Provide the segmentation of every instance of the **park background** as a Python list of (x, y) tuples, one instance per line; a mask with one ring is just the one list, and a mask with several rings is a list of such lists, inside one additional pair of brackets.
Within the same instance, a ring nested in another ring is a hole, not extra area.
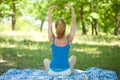
[(71, 48), (69, 56), (73, 54), (77, 56), (77, 64), (76, 62), (75, 68), (79, 69), (84, 70), (90, 67), (97, 67), (105, 69), (110, 70), (116, 71), (117, 74), (120, 79), (120, 35), (119, 37), (120, 31), (120, 0), (0, 0), (0, 75), (1, 75), (9, 69), (12, 68), (27, 69), (25, 68), (44, 69), (43, 64), (43, 58), (47, 58), (51, 59), (51, 53), (50, 44), (48, 40), (47, 34), (48, 22), (47, 24), (48, 16), (48, 8), (52, 5), (58, 5), (60, 9), (54, 10), (53, 11), (53, 28), (54, 26), (55, 19), (62, 18), (65, 20), (67, 25), (67, 29), (66, 34), (69, 33), (70, 29), (71, 19), (71, 13), (69, 9), (68, 8), (64, 8), (63, 4), (72, 4), (75, 9), (77, 24), (76, 32), (74, 40), (72, 44), (71, 43)]

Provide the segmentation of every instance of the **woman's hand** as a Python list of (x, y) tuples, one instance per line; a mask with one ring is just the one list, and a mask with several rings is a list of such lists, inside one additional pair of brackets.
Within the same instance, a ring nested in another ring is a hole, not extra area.
[(53, 5), (49, 7), (49, 10), (56, 9), (59, 7), (57, 5)]
[(69, 4), (65, 4), (64, 6), (69, 8), (73, 8), (73, 6)]

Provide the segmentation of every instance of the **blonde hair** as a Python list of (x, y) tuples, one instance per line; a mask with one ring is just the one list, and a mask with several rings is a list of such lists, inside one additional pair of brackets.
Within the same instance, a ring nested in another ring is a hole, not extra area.
[(66, 25), (65, 21), (62, 19), (58, 19), (55, 24), (56, 32), (57, 37), (60, 38), (61, 38), (65, 35)]

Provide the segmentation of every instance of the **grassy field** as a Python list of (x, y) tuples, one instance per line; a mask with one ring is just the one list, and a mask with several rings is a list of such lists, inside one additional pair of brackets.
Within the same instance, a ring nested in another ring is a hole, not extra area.
[[(25, 68), (44, 69), (43, 64), (43, 60), (44, 58), (48, 58), (51, 59), (51, 52), (50, 43), (48, 42), (47, 33), (48, 32), (9, 32), (5, 31), (7, 32), (0, 32), (0, 75), (1, 75), (9, 69), (12, 68), (27, 69)], [(71, 43), (71, 48), (69, 56), (74, 54), (75, 55), (77, 56), (77, 62), (75, 68), (77, 68), (83, 70), (84, 70), (90, 67), (99, 67), (104, 69), (116, 71), (120, 79), (120, 36), (106, 35), (90, 36), (92, 35), (81, 35), (81, 34), (77, 32), (75, 36), (75, 38), (72, 44)]]

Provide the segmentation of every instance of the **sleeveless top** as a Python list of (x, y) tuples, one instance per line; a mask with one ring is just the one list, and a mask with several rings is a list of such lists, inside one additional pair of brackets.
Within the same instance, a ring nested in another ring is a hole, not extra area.
[(68, 37), (66, 37), (68, 42), (65, 46), (58, 46), (54, 44), (54, 42), (56, 38), (54, 36), (53, 41), (51, 46), (52, 50), (52, 59), (50, 65), (50, 69), (56, 72), (58, 72), (66, 70), (70, 68), (70, 65), (68, 60), (68, 56), (70, 48), (69, 40)]

